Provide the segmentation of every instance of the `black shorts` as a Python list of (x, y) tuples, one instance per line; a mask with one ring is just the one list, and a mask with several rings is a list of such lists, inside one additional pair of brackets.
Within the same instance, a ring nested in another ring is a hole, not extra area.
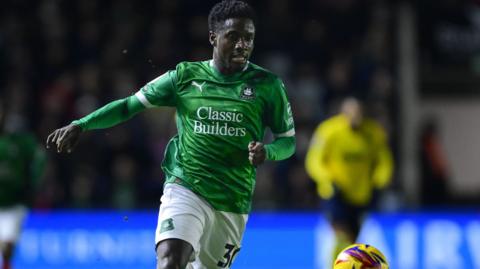
[(348, 229), (355, 234), (358, 234), (360, 230), (360, 227), (364, 217), (370, 208), (370, 206), (357, 206), (347, 202), (340, 195), (336, 194), (330, 200), (321, 200), (321, 208), (324, 213), (326, 217), (332, 224), (336, 225), (340, 225)]

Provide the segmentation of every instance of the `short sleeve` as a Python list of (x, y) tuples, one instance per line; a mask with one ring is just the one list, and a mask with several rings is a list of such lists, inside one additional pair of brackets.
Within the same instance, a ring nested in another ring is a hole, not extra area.
[(160, 106), (175, 106), (176, 100), (176, 70), (171, 70), (149, 82), (136, 93), (135, 95), (142, 104), (147, 108), (151, 107)]
[(286, 90), (284, 84), (280, 79), (276, 78), (273, 83), (272, 95), (271, 95), (269, 107), (269, 111), (267, 119), (267, 123), (273, 133), (276, 137), (291, 137), (295, 135), (294, 122), (291, 107), (287, 97)]

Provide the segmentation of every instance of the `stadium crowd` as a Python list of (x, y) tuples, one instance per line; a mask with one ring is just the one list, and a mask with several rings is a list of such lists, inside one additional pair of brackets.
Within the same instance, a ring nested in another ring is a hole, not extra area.
[[(8, 0), (3, 2), (0, 14), (0, 81), (1, 95), (7, 95), (15, 116), (9, 119), (18, 128), (26, 128), (34, 132), (42, 143), (51, 131), (94, 110), (107, 102), (133, 94), (147, 82), (174, 67), (179, 60), (210, 60), (211, 47), (208, 42), (206, 14), (214, 1), (174, 0), (139, 1), (119, 0), (78, 0), (74, 1), (44, 0), (38, 1)], [(304, 160), (311, 135), (318, 122), (335, 113), (342, 98), (352, 94), (366, 101), (370, 112), (387, 130), (394, 153), (396, 148), (396, 92), (393, 71), (394, 45), (392, 33), (393, 17), (390, 1), (372, 0), (362, 1), (348, 0), (302, 1), (301, 5), (289, 0), (267, 0), (263, 1), (250, 1), (261, 19), (257, 26), (256, 44), (252, 61), (270, 69), (279, 75), (285, 82), (295, 118), (297, 139), (297, 152), (291, 159), (274, 164), (266, 163), (258, 171), (254, 209), (316, 209), (318, 202), (314, 184), (305, 173)], [(163, 108), (149, 111), (115, 128), (87, 133), (72, 154), (62, 156), (49, 151), (45, 174), (33, 200), (33, 207), (46, 209), (55, 208), (112, 208), (123, 209), (156, 207), (162, 191), (163, 175), (160, 166), (166, 144), (176, 130), (173, 110)]]

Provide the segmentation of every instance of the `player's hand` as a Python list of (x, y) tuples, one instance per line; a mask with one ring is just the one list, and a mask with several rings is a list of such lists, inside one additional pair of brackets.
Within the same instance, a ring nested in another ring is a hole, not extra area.
[(334, 189), (336, 189), (332, 183), (330, 182), (323, 182), (321, 183), (317, 183), (317, 191), (319, 195), (322, 199), (327, 200), (331, 199), (335, 195), (339, 192)]
[(266, 151), (263, 143), (255, 141), (253, 141), (248, 144), (249, 158), (249, 160), (252, 165), (256, 167), (264, 162), (266, 158)]
[(57, 152), (60, 153), (65, 152), (70, 153), (78, 142), (80, 135), (82, 131), (81, 127), (75, 124), (71, 124), (55, 130), (47, 137), (46, 144), (47, 149), (50, 148), (50, 144), (55, 143), (57, 148)]

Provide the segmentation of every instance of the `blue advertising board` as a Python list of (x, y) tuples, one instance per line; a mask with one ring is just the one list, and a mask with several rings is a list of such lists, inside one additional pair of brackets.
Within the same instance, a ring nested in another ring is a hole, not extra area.
[[(34, 212), (29, 215), (17, 249), (14, 267), (36, 269), (93, 269), (155, 268), (154, 233), (157, 217), (156, 212)], [(390, 263), (390, 268), (413, 269), (469, 268), (480, 269), (480, 214), (468, 213), (463, 214), (445, 213), (397, 213), (393, 214), (372, 214), (366, 221), (358, 241), (371, 244), (383, 251)], [(332, 233), (328, 224), (321, 215), (313, 213), (257, 213), (250, 216), (241, 250), (232, 266), (233, 269), (318, 269), (331, 268), (329, 263), (333, 240)]]

